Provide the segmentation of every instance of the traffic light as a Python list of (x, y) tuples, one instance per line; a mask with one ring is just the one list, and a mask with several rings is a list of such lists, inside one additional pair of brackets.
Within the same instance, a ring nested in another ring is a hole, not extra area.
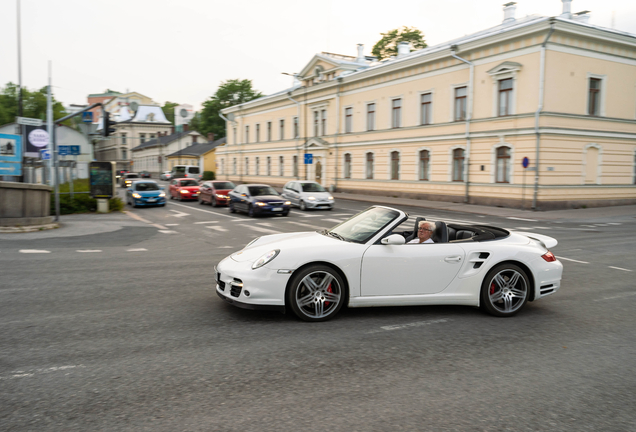
[(104, 138), (109, 137), (110, 135), (115, 133), (116, 131), (117, 130), (112, 127), (117, 123), (115, 121), (111, 120), (110, 119), (110, 114), (108, 111), (104, 111), (103, 120), (103, 127), (102, 134)]

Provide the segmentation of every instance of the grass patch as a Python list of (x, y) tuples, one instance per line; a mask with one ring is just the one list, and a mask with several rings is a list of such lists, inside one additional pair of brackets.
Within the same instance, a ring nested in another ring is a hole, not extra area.
[[(76, 194), (72, 197), (68, 192), (70, 192), (70, 183), (64, 183), (59, 185), (59, 192), (67, 194), (60, 194), (60, 214), (64, 215), (68, 214), (97, 212), (97, 200), (86, 193), (90, 191), (89, 183), (89, 179), (75, 179), (73, 182), (73, 190)], [(124, 204), (122, 200), (118, 197), (114, 197), (109, 200), (109, 208), (110, 212), (123, 210)], [(51, 214), (55, 214), (55, 197), (53, 192), (51, 195)]]

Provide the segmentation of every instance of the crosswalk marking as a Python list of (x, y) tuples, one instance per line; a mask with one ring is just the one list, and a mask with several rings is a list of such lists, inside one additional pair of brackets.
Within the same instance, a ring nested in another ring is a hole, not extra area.
[(218, 223), (218, 221), (204, 221), (200, 222), (194, 222), (194, 224), (203, 224)]
[(277, 231), (253, 225), (239, 225), (239, 226), (251, 229), (258, 232), (269, 234), (277, 234), (281, 233), (281, 231)]
[(291, 221), (287, 221), (287, 223), (297, 225), (299, 226), (311, 228), (311, 230), (316, 230), (317, 227), (314, 225), (306, 223)]
[(76, 250), (76, 252), (83, 253), (98, 253), (103, 251), (101, 250)]
[(28, 249), (21, 249), (20, 251), (19, 249), (19, 253), (31, 254), (42, 253), (51, 253), (50, 251), (46, 250)]
[(166, 234), (173, 234), (177, 233), (177, 231), (169, 230), (159, 230), (159, 232)]
[(143, 252), (148, 250), (144, 248), (131, 248), (133, 249), (128, 249), (127, 252)]
[(331, 222), (340, 223), (344, 221), (341, 219), (334, 219), (331, 218), (327, 219), (323, 219), (321, 220), (327, 222)]
[(228, 230), (228, 229), (218, 226), (206, 226), (206, 228), (211, 229), (222, 232), (227, 232)]

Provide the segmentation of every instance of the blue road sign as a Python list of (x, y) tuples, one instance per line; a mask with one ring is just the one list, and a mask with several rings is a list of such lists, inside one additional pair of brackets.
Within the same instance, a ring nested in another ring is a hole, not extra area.
[(51, 155), (50, 150), (46, 149), (42, 150), (40, 150), (41, 159), (44, 160), (49, 160), (51, 159)]
[(80, 155), (80, 146), (78, 145), (71, 145), (70, 148), (70, 154), (73, 155)]
[(305, 153), (304, 156), (304, 164), (312, 164), (313, 162), (313, 154)]
[(22, 138), (20, 135), (8, 134), (0, 134), (0, 175), (14, 176), (18, 176), (22, 175)]
[(528, 157), (524, 157), (522, 161), (522, 164), (523, 168), (527, 168), (529, 166), (529, 162), (530, 162)]
[(70, 146), (65, 145), (62, 145), (58, 146), (58, 154), (62, 156), (68, 155), (70, 152)]
[(82, 121), (85, 123), (92, 123), (93, 121), (93, 113), (91, 112), (83, 112), (82, 115)]

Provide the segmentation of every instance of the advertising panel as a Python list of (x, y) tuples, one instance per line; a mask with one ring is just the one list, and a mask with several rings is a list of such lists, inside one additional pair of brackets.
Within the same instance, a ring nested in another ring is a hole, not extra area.
[(91, 162), (89, 170), (90, 172), (90, 195), (94, 198), (112, 198), (115, 194), (115, 165), (111, 162)]
[(6, 134), (0, 134), (0, 175), (13, 176), (18, 176), (22, 175), (22, 141), (20, 135)]

